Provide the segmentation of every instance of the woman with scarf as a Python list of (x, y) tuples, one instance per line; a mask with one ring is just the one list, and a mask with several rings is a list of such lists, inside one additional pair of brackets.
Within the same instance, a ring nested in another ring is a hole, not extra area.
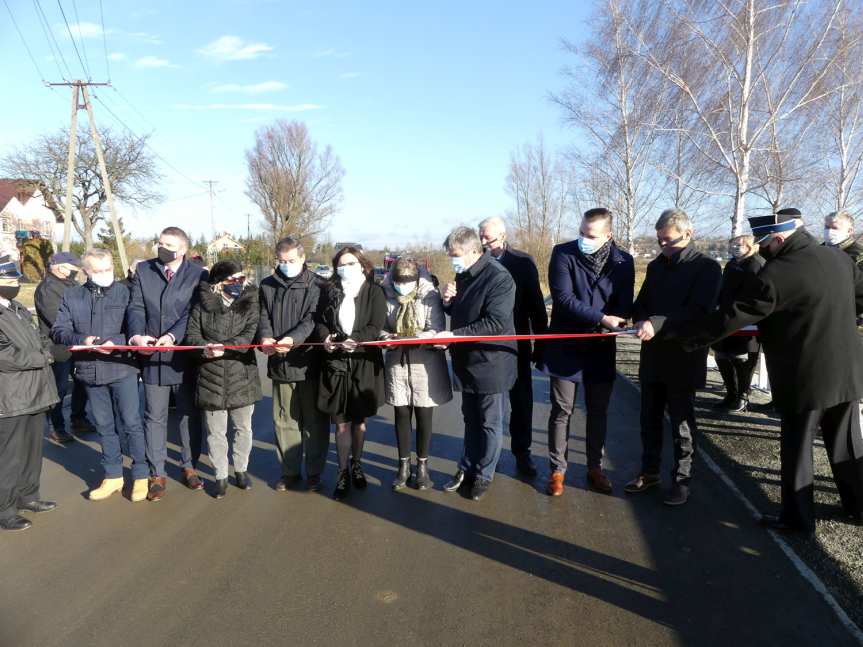
[(386, 320), (386, 300), (380, 286), (373, 282), (374, 271), (372, 264), (357, 247), (347, 246), (338, 251), (331, 262), (336, 272), (331, 285), (322, 292), (318, 307), (316, 332), (326, 352), (321, 370), (318, 397), (318, 408), (331, 416), (336, 426), (336, 442), (339, 471), (334, 497), (341, 500), (347, 496), (352, 483), (356, 489), (365, 489), (367, 482), (360, 463), (367, 418), (376, 414), (384, 395), (384, 375), (382, 350), (378, 347), (360, 346), (362, 342), (378, 340)]
[[(428, 456), (433, 426), (433, 408), (452, 400), (452, 390), (444, 351), (425, 345), (412, 346), (392, 346), (385, 353), (386, 402), (394, 407), (395, 426), (399, 458), (398, 472), (391, 485), (394, 490), (403, 489), (411, 477), (411, 429), (412, 417), (416, 422), (416, 446), (417, 464), (413, 485), (422, 491), (433, 486), (428, 469)], [(413, 337), (431, 337), (447, 328), (440, 294), (428, 276), (420, 272), (417, 263), (412, 259), (398, 258), (383, 285), (387, 301), (387, 319), (381, 338), (386, 339)]]
[(252, 488), (247, 472), (253, 442), (252, 417), (255, 403), (262, 398), (262, 394), (257, 364), (253, 350), (225, 349), (224, 346), (251, 344), (256, 334), (259, 320), (258, 289), (246, 280), (240, 264), (232, 260), (218, 261), (211, 269), (208, 281), (200, 284), (198, 301), (193, 307), (189, 317), (185, 344), (206, 346), (198, 368), (196, 387), (196, 404), (202, 410), (207, 434), (209, 455), (215, 471), (216, 479), (214, 497), (219, 499), (225, 496), (227, 491), (229, 465), (227, 432), (229, 416), (234, 427), (233, 458), (236, 487), (246, 490)]
[[(739, 337), (729, 336), (712, 346), (716, 363), (726, 389), (726, 396), (714, 406), (718, 409), (735, 413), (744, 412), (748, 408), (752, 377), (757, 364), (760, 347), (760, 343), (757, 337)], [(720, 309), (733, 302), (741, 288), (747, 273), (758, 274), (765, 265), (765, 259), (758, 254), (758, 246), (754, 244), (754, 237), (750, 235), (743, 235), (730, 239), (729, 244), (730, 259), (723, 270), (721, 286), (717, 304)]]

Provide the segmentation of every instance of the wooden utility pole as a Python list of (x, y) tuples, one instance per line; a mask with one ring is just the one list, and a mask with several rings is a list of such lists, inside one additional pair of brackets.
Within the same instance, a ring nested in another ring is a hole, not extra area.
[[(127, 274), (128, 266), (125, 244), (114, 204), (113, 195), (105, 161), (101, 141), (95, 123), (92, 106), (89, 98), (88, 87), (93, 86), (103, 87), (111, 84), (79, 80), (69, 82), (55, 83), (48, 83), (47, 86), (63, 86), (72, 88), (72, 106), (70, 140), (67, 162), (67, 189), (64, 220), (64, 237), (62, 247), (63, 251), (69, 251), (71, 240), (72, 204), (73, 184), (76, 160), (77, 138), (77, 112), (83, 107), (87, 110), (89, 124), (100, 169), (100, 173), (105, 191), (110, 212), (112, 227), (117, 241), (118, 253), (123, 274)], [(80, 98), (83, 98), (83, 105), (80, 104)]]

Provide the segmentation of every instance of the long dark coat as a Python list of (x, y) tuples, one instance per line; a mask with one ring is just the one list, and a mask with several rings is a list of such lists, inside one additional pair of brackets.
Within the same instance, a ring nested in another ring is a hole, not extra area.
[[(384, 362), (381, 347), (360, 347), (351, 353), (340, 350), (324, 354), (319, 379), (318, 408), (334, 417), (341, 417), (354, 421), (375, 415), (385, 398)], [(345, 296), (338, 282), (333, 282), (322, 292), (316, 317), (316, 335), (321, 341), (334, 334), (360, 342), (378, 340), (386, 323), (387, 311), (385, 295), (381, 287), (369, 280), (364, 283), (355, 299), (356, 314), (352, 332), (342, 330), (338, 320), (339, 308)]]
[(694, 343), (707, 343), (718, 340), (745, 326), (757, 324), (765, 356), (775, 406), (783, 415), (829, 408), (839, 404), (855, 401), (863, 396), (863, 346), (857, 332), (856, 314), (863, 311), (863, 273), (847, 254), (838, 249), (822, 246), (805, 230), (801, 229), (786, 240), (775, 257), (769, 261), (758, 275), (748, 274), (733, 303), (698, 321), (670, 325), (667, 334), (688, 338)]
[[(717, 305), (720, 309), (730, 307), (743, 284), (746, 273), (757, 274), (764, 268), (765, 260), (758, 253), (743, 259), (732, 259), (725, 266), (723, 270), (722, 281)], [(713, 346), (713, 350), (731, 355), (745, 355), (749, 353), (757, 353), (760, 348), (760, 340), (756, 337), (728, 337)]]
[(676, 389), (695, 389), (705, 386), (707, 349), (686, 350), (679, 342), (663, 338), (662, 327), (667, 317), (682, 321), (698, 320), (708, 315), (714, 310), (721, 280), (721, 270), (718, 263), (697, 250), (693, 242), (689, 245), (670, 258), (660, 254), (648, 264), (646, 276), (633, 307), (633, 321), (640, 322), (649, 319), (657, 333), (654, 339), (641, 345), (639, 379), (644, 383), (661, 383)]
[[(258, 290), (255, 286), (247, 285), (239, 297), (228, 306), (224, 304), (221, 295), (214, 293), (208, 282), (201, 282), (198, 296), (189, 316), (185, 343), (189, 345), (204, 345), (210, 343), (219, 343), (227, 345), (240, 345), (253, 343), (258, 326), (259, 315), (258, 300)], [(199, 408), (207, 410), (223, 410), (243, 407), (253, 404), (263, 397), (254, 349), (243, 350), (226, 350), (222, 357), (208, 358), (199, 355), (196, 385), (196, 403)]]

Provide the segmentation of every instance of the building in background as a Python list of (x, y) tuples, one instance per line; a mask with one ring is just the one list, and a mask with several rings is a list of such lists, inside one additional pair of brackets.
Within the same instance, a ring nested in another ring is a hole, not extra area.
[(57, 223), (53, 212), (49, 209), (41, 192), (34, 182), (17, 179), (0, 179), (0, 248), (4, 249), (16, 246), (25, 240), (36, 238), (54, 239)]

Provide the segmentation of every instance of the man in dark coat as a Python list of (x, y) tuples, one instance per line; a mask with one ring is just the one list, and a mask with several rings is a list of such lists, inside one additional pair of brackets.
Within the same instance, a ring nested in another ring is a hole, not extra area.
[(196, 405), (203, 411), (210, 459), (215, 471), (215, 499), (226, 496), (229, 468), (228, 419), (234, 428), (233, 451), (235, 482), (238, 488), (245, 490), (252, 488), (247, 472), (253, 442), (252, 420), (255, 404), (262, 396), (256, 357), (253, 349), (227, 349), (223, 346), (250, 345), (257, 334), (259, 316), (258, 289), (247, 281), (239, 261), (223, 260), (214, 264), (207, 280), (199, 285), (199, 299), (190, 312), (185, 343), (189, 345), (207, 346), (198, 362), (196, 381)]
[(705, 385), (707, 349), (687, 350), (678, 342), (664, 339), (660, 333), (666, 318), (690, 321), (708, 315), (714, 308), (721, 280), (721, 269), (716, 261), (697, 251), (693, 238), (693, 227), (687, 214), (679, 209), (669, 209), (662, 213), (655, 226), (661, 253), (648, 264), (646, 276), (633, 307), (633, 319), (638, 327), (638, 336), (642, 341), (639, 374), (641, 389), (641, 431), (643, 451), (641, 473), (624, 487), (627, 494), (639, 493), (659, 484), (665, 411), (669, 413), (674, 444), (673, 484), (664, 501), (667, 505), (681, 505), (687, 502), (694, 459), (697, 429), (694, 408), (695, 391)]
[(856, 239), (854, 233), (854, 217), (847, 211), (842, 210), (826, 215), (824, 222), (824, 244), (838, 249), (849, 255), (857, 266), (863, 269), (863, 246)]
[[(452, 493), (472, 481), (471, 497), (478, 501), (487, 491), (493, 478), (502, 447), (504, 395), (513, 387), (517, 374), (517, 349), (514, 341), (490, 341), (492, 342), (459, 343), (449, 347), (456, 389), (462, 391), (462, 412), (465, 424), (464, 449), (457, 473), (444, 489)], [(466, 227), (457, 227), (448, 236), (444, 245), (452, 261), (456, 276), (455, 284), (447, 284), (443, 295), (444, 307), (451, 318), (451, 331), (441, 331), (437, 336), (443, 339), (453, 336), (515, 335), (513, 316), (515, 284), (509, 272), (499, 263), (495, 262), (490, 252), (484, 252), (476, 231)]]
[(129, 352), (111, 352), (109, 347), (126, 344), (125, 312), (129, 302), (129, 288), (115, 279), (112, 252), (105, 249), (89, 249), (82, 260), (89, 280), (83, 285), (74, 287), (65, 292), (51, 333), (53, 341), (64, 346), (92, 346), (94, 351), (76, 351), (73, 355), (75, 379), (85, 385), (91, 410), (100, 438), (104, 476), (100, 485), (89, 493), (89, 500), (103, 500), (124, 488), (122, 447), (126, 447), (132, 460), (132, 485), (130, 497), (134, 503), (146, 499), (148, 471), (143, 427), (140, 417), (137, 361)]
[(313, 335), (315, 326), (314, 318), (321, 292), (319, 278), (307, 268), (305, 252), (300, 240), (287, 236), (278, 242), (275, 249), (277, 265), (274, 273), (260, 282), (260, 318), (258, 335), (262, 344), (279, 344), (278, 348), (263, 349), (268, 357), (268, 375), (273, 383), (273, 418), (276, 442), (282, 467), (282, 476), (276, 486), (276, 491), (284, 491), (300, 482), (303, 463), (305, 463), (307, 484), (310, 489), (319, 490), (329, 448), (329, 417), (317, 408), (320, 349), (301, 345)]
[(697, 322), (671, 322), (668, 333), (699, 343), (720, 339), (745, 326), (757, 324), (767, 364), (774, 403), (781, 416), (780, 448), (782, 488), (782, 510), (778, 516), (764, 515), (762, 523), (780, 531), (814, 532), (813, 437), (819, 424), (845, 515), (859, 522), (863, 516), (863, 445), (857, 401), (863, 396), (863, 351), (855, 324), (856, 315), (863, 310), (863, 272), (841, 251), (820, 245), (802, 226), (802, 217), (797, 209), (784, 209), (774, 215), (749, 218), (762, 254), (768, 261), (759, 275), (748, 275), (734, 302)]
[[(82, 262), (71, 252), (58, 252), (51, 256), (47, 274), (35, 289), (34, 302), (39, 323), (40, 333), (47, 338), (56, 319), (62, 296), (66, 290), (80, 285), (76, 279)], [(63, 344), (53, 344), (52, 351), (54, 361), (51, 366), (58, 392), (59, 402), (50, 412), (52, 426), (51, 439), (64, 444), (74, 441), (74, 437), (67, 431), (63, 411), (63, 402), (68, 392), (72, 367), (71, 355)], [(85, 414), (87, 400), (84, 385), (76, 380), (72, 388), (70, 425), (73, 431), (81, 433), (93, 430)]]
[(39, 334), (26, 307), (14, 299), (19, 291), (20, 273), (16, 264), (7, 254), (0, 258), (0, 529), (11, 531), (27, 530), (32, 523), (17, 513), (24, 511), (36, 513), (50, 511), (56, 507), (56, 503), (40, 500), (40, 485), (43, 433), (46, 411), (58, 402), (57, 392), (50, 366), (53, 360), (50, 350), (50, 342)]
[[(612, 213), (603, 207), (585, 211), (578, 240), (554, 246), (549, 266), (549, 281), (552, 297), (551, 333), (591, 333), (617, 331), (632, 314), (634, 283), (634, 262), (631, 256), (617, 247), (612, 238)], [(551, 412), (548, 425), (550, 476), (546, 491), (551, 496), (562, 496), (567, 463), (569, 428), (579, 383), (583, 383), (586, 409), (587, 484), (601, 493), (611, 493), (612, 486), (602, 467), (607, 425), (607, 413), (616, 373), (616, 339), (612, 337), (573, 341), (546, 342), (541, 347), (541, 358), (538, 368), (550, 376)]]
[[(479, 226), (480, 239), (485, 249), (508, 270), (514, 281), (516, 288), (514, 308), (514, 326), (517, 334), (544, 334), (548, 326), (548, 318), (536, 265), (532, 257), (528, 254), (513, 248), (507, 243), (507, 235), (504, 221), (496, 216), (482, 221)], [(536, 476), (537, 471), (530, 454), (533, 424), (532, 418), (533, 410), (532, 368), (533, 350), (531, 341), (519, 341), (518, 346), (518, 370), (516, 382), (509, 394), (511, 407), (509, 428), (511, 441), (511, 450), (516, 459), (516, 466), (520, 473), (531, 478)]]
[[(127, 314), (127, 326), (132, 346), (168, 346), (179, 344), (185, 337), (189, 311), (197, 298), (199, 283), (206, 278), (206, 270), (185, 259), (189, 245), (188, 236), (181, 228), (169, 227), (160, 233), (157, 258), (139, 263), (131, 283), (131, 299)], [(194, 370), (188, 370), (190, 359), (188, 352), (161, 352), (145, 350), (140, 352), (145, 395), (145, 429), (150, 476), (148, 500), (157, 501), (164, 496), (166, 487), (167, 431), (170, 393), (174, 394), (179, 421), (183, 475), (186, 486), (194, 490), (203, 490), (203, 485), (195, 470), (202, 443), (200, 414), (194, 403)]]
[[(736, 336), (727, 338), (713, 346), (715, 360), (726, 389), (726, 397), (715, 405), (717, 409), (738, 413), (748, 410), (752, 378), (758, 361), (760, 346), (759, 338), (755, 336), (744, 337)], [(728, 306), (733, 302), (743, 283), (747, 273), (756, 274), (763, 269), (765, 262), (758, 252), (753, 237), (743, 235), (730, 239), (729, 248), (732, 257), (723, 268), (722, 281), (718, 301), (719, 308)]]

